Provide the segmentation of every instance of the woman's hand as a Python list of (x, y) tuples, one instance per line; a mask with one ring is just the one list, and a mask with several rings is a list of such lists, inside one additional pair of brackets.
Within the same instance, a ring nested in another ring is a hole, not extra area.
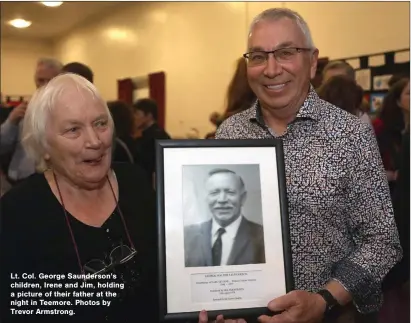
[[(231, 319), (225, 320), (223, 316), (224, 315), (218, 315), (215, 321), (215, 323), (245, 323), (247, 322), (243, 319)], [(207, 312), (204, 310), (202, 310), (199, 315), (199, 323), (209, 323), (208, 318)]]
[(285, 295), (272, 300), (268, 305), (269, 309), (274, 312), (282, 312), (271, 317), (266, 315), (261, 316), (257, 319), (262, 323), (316, 323), (322, 321), (326, 306), (326, 302), (321, 295), (316, 294), (301, 290), (299, 291), (293, 291)]

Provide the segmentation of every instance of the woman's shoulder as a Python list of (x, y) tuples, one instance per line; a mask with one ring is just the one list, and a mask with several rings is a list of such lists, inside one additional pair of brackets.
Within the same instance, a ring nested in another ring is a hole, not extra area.
[(125, 190), (131, 190), (137, 192), (146, 191), (150, 191), (153, 187), (152, 183), (152, 179), (144, 169), (140, 166), (136, 164), (116, 162), (112, 164), (112, 169), (113, 169), (120, 187), (121, 187)]
[(144, 179), (149, 179), (149, 177), (147, 173), (142, 167), (137, 164), (132, 164), (128, 162), (113, 162), (112, 167), (119, 181), (120, 180), (125, 180), (134, 181), (135, 179), (146, 180)]
[(34, 174), (13, 187), (1, 197), (0, 202), (1, 226), (14, 229), (17, 228), (23, 232), (29, 236), (29, 234), (38, 223), (48, 223), (48, 217), (50, 213), (45, 211), (50, 211), (53, 206), (52, 200), (49, 198), (51, 193), (47, 191), (48, 185), (46, 180), (43, 174)]
[(137, 165), (126, 163), (113, 163), (112, 167), (116, 175), (119, 188), (119, 203), (126, 217), (129, 216), (136, 221), (142, 221), (143, 227), (147, 228), (156, 227), (155, 222), (150, 225), (151, 221), (155, 221), (156, 200), (154, 188), (146, 172)]
[(25, 208), (30, 207), (32, 202), (38, 201), (39, 195), (46, 193), (47, 188), (46, 181), (43, 174), (35, 173), (13, 187), (0, 198), (2, 208), (11, 204), (16, 207)]

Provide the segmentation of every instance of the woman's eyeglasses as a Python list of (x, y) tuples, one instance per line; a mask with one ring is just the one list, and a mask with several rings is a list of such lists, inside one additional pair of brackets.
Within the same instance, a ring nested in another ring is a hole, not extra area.
[(89, 261), (83, 266), (83, 270), (87, 275), (87, 273), (91, 275), (87, 277), (93, 278), (94, 276), (108, 272), (118, 265), (123, 264), (127, 262), (133, 258), (138, 252), (133, 248), (128, 247), (127, 245), (121, 244), (113, 249), (109, 255), (110, 263), (108, 263), (100, 259), (94, 259)]
[(73, 244), (75, 249), (79, 267), (82, 274), (85, 274), (86, 271), (94, 276), (98, 274), (105, 273), (112, 269), (119, 264), (123, 264), (133, 258), (137, 253), (137, 252), (131, 239), (124, 217), (120, 208), (112, 185), (108, 176), (107, 177), (108, 182), (111, 190), (113, 194), (116, 205), (116, 209), (122, 221), (129, 243), (130, 247), (122, 243), (118, 246), (113, 249), (110, 253), (110, 264), (108, 264), (102, 260), (95, 259), (87, 262), (83, 267), (81, 264), (81, 260), (78, 248), (65, 206), (57, 179), (56, 175), (53, 171), (54, 178), (61, 202), (63, 210), (70, 233)]

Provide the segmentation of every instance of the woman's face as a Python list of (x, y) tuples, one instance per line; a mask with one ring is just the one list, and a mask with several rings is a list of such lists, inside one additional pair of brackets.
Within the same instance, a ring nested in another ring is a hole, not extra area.
[(103, 103), (93, 97), (91, 93), (81, 89), (76, 89), (73, 87), (67, 89), (59, 99), (51, 113), (47, 122), (46, 139), (46, 152), (45, 159), (49, 161), (53, 169), (62, 175), (76, 185), (82, 187), (92, 187), (100, 184), (104, 179), (110, 169), (111, 161), (111, 152), (113, 133), (113, 127), (109, 121), (109, 117)]
[(400, 99), (399, 102), (399, 106), (403, 109), (407, 111), (410, 111), (410, 82), (408, 82), (408, 83), (404, 88), (401, 93)]

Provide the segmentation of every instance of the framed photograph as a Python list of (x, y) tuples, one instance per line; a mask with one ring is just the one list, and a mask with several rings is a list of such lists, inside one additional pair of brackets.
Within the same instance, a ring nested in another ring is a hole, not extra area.
[(376, 91), (384, 91), (389, 89), (389, 84), (388, 84), (390, 80), (393, 75), (389, 74), (387, 75), (382, 75), (374, 76), (373, 79), (373, 90)]
[(373, 115), (378, 115), (382, 108), (383, 100), (384, 102), (385, 93), (371, 93), (370, 96), (370, 114)]
[(178, 320), (197, 320), (200, 310), (208, 310), (209, 319), (214, 320), (217, 315), (222, 314), (227, 318), (247, 318), (269, 313), (267, 307), (269, 301), (294, 289), (286, 194), (286, 187), (282, 140), (162, 140), (156, 142), (157, 163), (156, 180), (158, 216), (160, 317), (161, 321)]

